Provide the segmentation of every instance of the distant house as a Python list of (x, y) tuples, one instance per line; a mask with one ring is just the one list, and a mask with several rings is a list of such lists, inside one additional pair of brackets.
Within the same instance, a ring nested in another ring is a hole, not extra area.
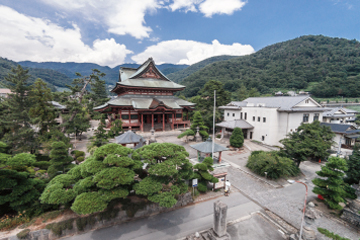
[(222, 137), (230, 134), (235, 127), (239, 127), (243, 129), (245, 139), (252, 139), (268, 145), (280, 145), (279, 141), (287, 136), (286, 135), (294, 131), (303, 123), (310, 123), (316, 120), (322, 121), (323, 112), (329, 110), (329, 109), (323, 107), (308, 95), (300, 95), (296, 96), (259, 97), (248, 98), (240, 102), (235, 101), (218, 108), (224, 110), (224, 121), (215, 125), (222, 128)]
[(343, 148), (352, 148), (354, 145), (356, 141), (360, 136), (360, 130), (356, 129), (353, 125), (349, 124), (330, 123), (322, 122), (321, 125), (330, 127), (331, 129), (335, 134), (335, 136), (333, 140), (336, 144), (334, 145), (339, 146)]
[(9, 89), (0, 88), (0, 97), (5, 98), (7, 98), (10, 93), (11, 95), (11, 90)]
[(332, 108), (331, 110), (324, 113), (323, 116), (323, 122), (330, 123), (349, 123), (353, 124), (355, 122), (357, 111), (351, 109), (343, 108)]

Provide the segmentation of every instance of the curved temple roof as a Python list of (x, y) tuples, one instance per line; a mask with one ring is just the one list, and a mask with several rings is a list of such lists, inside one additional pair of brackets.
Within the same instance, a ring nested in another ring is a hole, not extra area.
[(179, 98), (174, 96), (167, 96), (145, 95), (135, 95), (127, 94), (129, 95), (124, 95), (115, 98), (100, 106), (94, 108), (94, 110), (100, 111), (105, 108), (115, 106), (131, 106), (135, 109), (151, 109), (155, 108), (160, 105), (163, 105), (168, 108), (173, 109), (181, 109), (184, 107), (191, 107), (195, 105), (195, 104)]

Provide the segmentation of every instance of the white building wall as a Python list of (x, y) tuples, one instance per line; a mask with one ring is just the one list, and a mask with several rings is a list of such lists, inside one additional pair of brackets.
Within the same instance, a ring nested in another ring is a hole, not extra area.
[[(243, 107), (240, 109), (224, 109), (224, 121), (231, 121), (237, 119), (241, 119), (241, 112), (242, 114), (242, 119), (245, 120), (255, 128), (248, 130), (247, 138), (250, 139), (251, 133), (252, 131), (252, 139), (263, 143), (269, 145), (273, 145), (282, 146), (279, 142), (280, 140), (285, 138), (290, 132), (295, 131), (300, 126), (303, 121), (304, 114), (309, 114), (308, 123), (312, 123), (314, 119), (315, 114), (318, 114), (320, 123), (322, 120), (322, 112), (279, 112), (276, 108), (272, 108), (252, 106), (253, 107)], [(311, 100), (308, 104), (312, 105)], [(246, 120), (245, 117), (245, 112), (246, 114)]]

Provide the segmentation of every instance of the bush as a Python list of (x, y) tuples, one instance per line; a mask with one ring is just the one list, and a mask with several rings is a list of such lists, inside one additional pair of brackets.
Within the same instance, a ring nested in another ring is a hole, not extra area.
[(28, 235), (30, 231), (30, 229), (25, 229), (23, 230), (16, 235), (19, 239), (25, 239)]
[(234, 147), (238, 147), (236, 148), (242, 147), (244, 142), (244, 138), (243, 133), (241, 128), (235, 128), (232, 133), (231, 137), (230, 138), (230, 145)]
[(4, 231), (13, 229), (22, 224), (30, 221), (30, 219), (26, 216), (25, 216), (21, 213), (19, 213), (19, 215), (12, 217), (5, 215), (0, 219), (0, 231)]
[(347, 238), (344, 238), (327, 230), (327, 229), (320, 228), (316, 229), (322, 234), (329, 238), (336, 240), (351, 240)]
[(72, 228), (73, 230), (73, 225), (74, 219), (69, 219), (61, 222), (55, 223), (54, 223), (46, 225), (46, 229), (48, 229), (52, 231), (55, 235), (60, 236), (61, 236), (63, 231), (67, 229), (71, 230)]
[(262, 176), (266, 176), (264, 172), (267, 172), (267, 177), (271, 179), (277, 179), (283, 177), (291, 176), (295, 176), (299, 174), (300, 170), (291, 159), (284, 157), (279, 156), (278, 153), (274, 151), (272, 152), (257, 151), (252, 153), (246, 165), (250, 170), (257, 174)]
[(217, 134), (216, 137), (217, 138), (221, 138), (221, 134)]
[(51, 164), (50, 162), (46, 161), (37, 161), (39, 162), (35, 162), (34, 165), (36, 167), (38, 167), (43, 170), (47, 170), (48, 168)]
[(207, 192), (207, 186), (206, 182), (199, 182), (198, 185), (197, 189), (199, 190), (197, 191), (203, 192)]

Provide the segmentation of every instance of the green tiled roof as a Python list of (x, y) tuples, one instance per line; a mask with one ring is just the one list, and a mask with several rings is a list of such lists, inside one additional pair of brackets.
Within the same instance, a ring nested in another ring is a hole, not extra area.
[(138, 95), (126, 94), (128, 95), (124, 95), (116, 97), (117, 98), (112, 99), (103, 105), (95, 107), (94, 110), (100, 110), (107, 107), (118, 106), (131, 106), (135, 109), (149, 109), (151, 105), (154, 101), (158, 102), (158, 105), (162, 104), (171, 109), (180, 109), (184, 107), (189, 106), (190, 107), (195, 105), (195, 104), (179, 98), (174, 96), (163, 96), (153, 95), (155, 96), (147, 95)]

